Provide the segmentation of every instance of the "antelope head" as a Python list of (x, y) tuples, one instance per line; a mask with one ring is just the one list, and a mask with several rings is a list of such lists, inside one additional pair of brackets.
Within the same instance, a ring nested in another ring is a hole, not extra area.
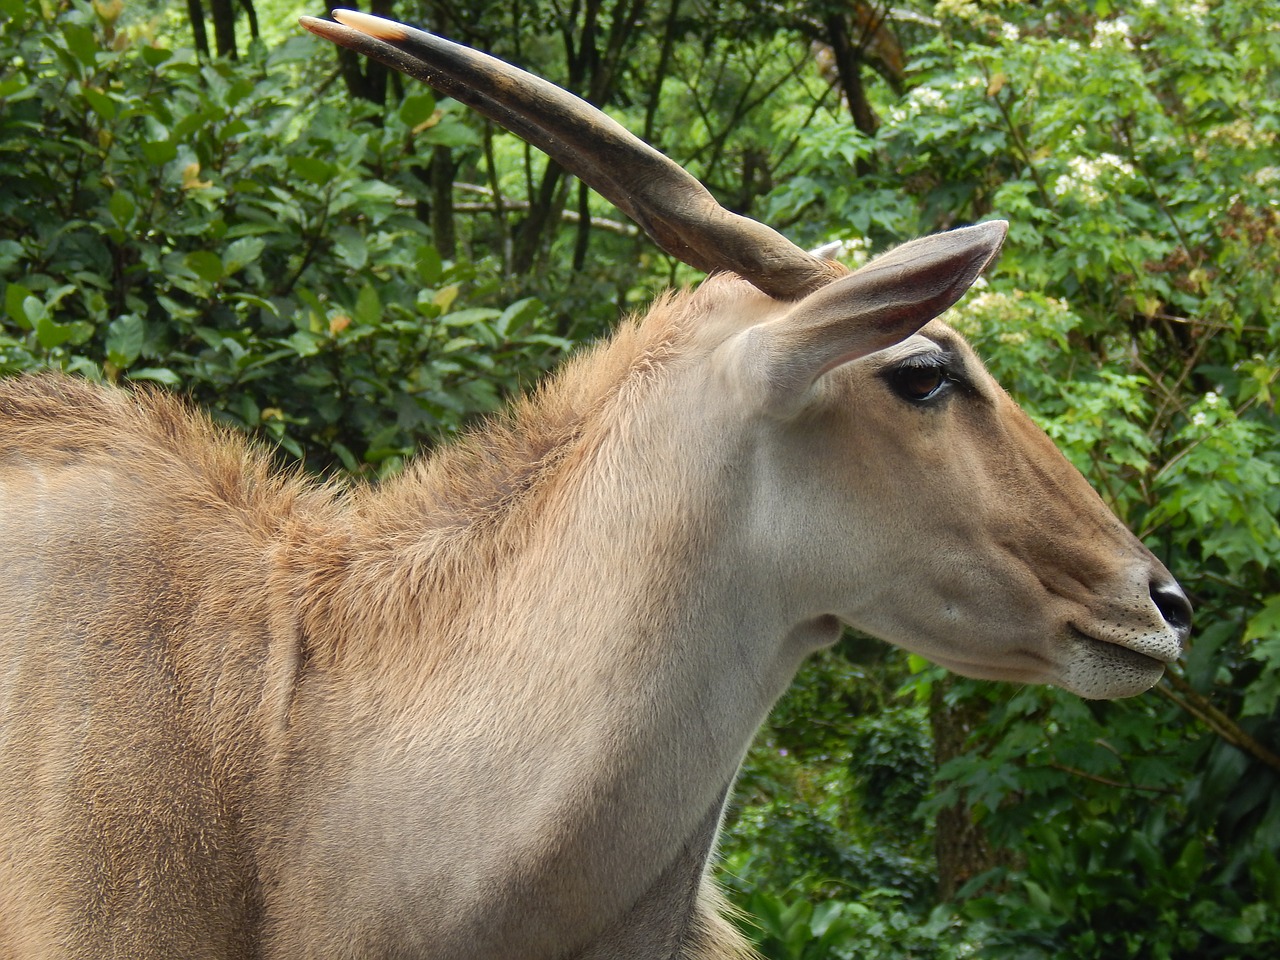
[(769, 581), (744, 588), (741, 604), (787, 610), (788, 623), (807, 624), (805, 647), (832, 640), (845, 623), (925, 656), (962, 674), (983, 678), (1055, 684), (1089, 698), (1135, 695), (1153, 685), (1182, 651), (1190, 630), (1191, 607), (1170, 573), (1119, 521), (1075, 469), (988, 374), (964, 340), (936, 317), (957, 301), (998, 253), (1008, 226), (994, 220), (909, 242), (855, 271), (800, 249), (764, 225), (724, 210), (692, 176), (586, 103), (559, 88), (493, 58), (410, 27), (361, 13), (336, 10), (337, 23), (305, 17), (307, 29), (419, 79), (468, 105), (541, 149), (632, 217), (663, 249), (698, 269), (742, 278), (703, 285), (720, 298), (691, 344), (685, 396), (695, 408), (714, 390), (724, 410), (704, 414), (722, 434), (730, 412), (752, 439), (740, 449), (739, 473), (751, 474), (751, 490), (736, 514), (745, 555), (770, 556)]

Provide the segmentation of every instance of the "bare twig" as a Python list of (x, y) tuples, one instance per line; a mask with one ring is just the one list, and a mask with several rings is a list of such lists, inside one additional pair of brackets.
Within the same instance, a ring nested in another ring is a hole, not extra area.
[(1097, 783), (1110, 787), (1171, 795), (1176, 795), (1178, 791), (1168, 788), (1142, 785), (1130, 782), (1126, 783), (1113, 780), (1093, 774), (1055, 762), (1048, 764), (1051, 768)]
[[(452, 205), (455, 212), (500, 214), (510, 211), (528, 210), (530, 206), (528, 201), (513, 200), (507, 199), (500, 204), (495, 201), (483, 202), (460, 202)], [(601, 218), (592, 215), (590, 219), (590, 226), (626, 236), (637, 236), (640, 231), (635, 225), (619, 221)], [(578, 211), (566, 209), (560, 212), (560, 219), (564, 222), (576, 224), (581, 222), (582, 218)]]
[(994, 80), (983, 63), (982, 70), (990, 97), (995, 104), (1017, 151), (1028, 168), (1043, 202), (1051, 210), (1057, 210), (1056, 200), (1048, 188), (1028, 146), (1010, 109), (1010, 105), (1016, 97), (1009, 82), (1005, 80), (1002, 87), (1009, 89), (1007, 98), (1001, 98), (1001, 87), (993, 90)]
[[(1163, 682), (1155, 688), (1158, 693), (1193, 716), (1224, 740), (1280, 774), (1280, 756), (1261, 743), (1199, 693), (1183, 678), (1171, 672), (1166, 672), (1165, 678), (1168, 685)], [(1176, 688), (1176, 693), (1170, 687)]]

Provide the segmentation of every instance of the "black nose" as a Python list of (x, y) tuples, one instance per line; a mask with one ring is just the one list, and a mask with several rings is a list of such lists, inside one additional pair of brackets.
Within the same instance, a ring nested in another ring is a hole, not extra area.
[(1167, 624), (1179, 633), (1184, 644), (1192, 627), (1193, 611), (1190, 603), (1181, 589), (1175, 582), (1152, 583), (1150, 590), (1151, 598)]

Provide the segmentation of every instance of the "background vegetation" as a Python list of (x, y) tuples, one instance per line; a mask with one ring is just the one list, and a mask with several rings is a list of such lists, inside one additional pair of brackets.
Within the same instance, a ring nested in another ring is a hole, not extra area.
[[(1192, 592), (1199, 623), (1190, 655), (1150, 694), (1117, 703), (1087, 703), (1054, 690), (965, 682), (856, 636), (807, 665), (750, 755), (727, 829), (723, 873), (767, 957), (1259, 958), (1280, 955), (1280, 449), (1275, 397), (1280, 366), (1280, 12), (1278, 0), (1023, 2), (790, 3), (594, 0), (452, 4), (399, 2), (391, 13), (497, 52), (600, 102), (701, 176), (725, 203), (773, 223), (804, 244), (843, 238), (853, 259), (918, 234), (998, 214), (1014, 224), (999, 269), (951, 316), (1025, 405)], [(666, 283), (690, 279), (554, 166), (449, 104), (298, 34), (293, 1), (191, 4), (0, 0), (0, 374), (53, 365), (105, 381), (165, 383), (315, 469), (373, 475), (396, 469), (412, 449), (441, 441)]]

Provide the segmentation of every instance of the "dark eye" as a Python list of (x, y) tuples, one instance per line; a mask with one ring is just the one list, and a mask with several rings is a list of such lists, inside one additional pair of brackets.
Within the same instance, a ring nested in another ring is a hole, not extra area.
[(946, 357), (942, 355), (928, 354), (911, 358), (885, 371), (884, 375), (893, 391), (904, 400), (917, 403), (930, 400), (942, 393), (952, 382), (947, 370)]

